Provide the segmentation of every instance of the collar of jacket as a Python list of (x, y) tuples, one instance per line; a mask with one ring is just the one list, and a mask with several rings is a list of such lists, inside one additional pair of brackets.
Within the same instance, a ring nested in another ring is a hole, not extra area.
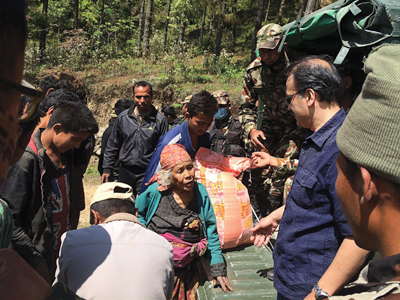
[(129, 213), (115, 213), (107, 218), (104, 222), (105, 223), (107, 223), (115, 221), (127, 221), (136, 223), (144, 227), (140, 222), (137, 217)]
[[(155, 120), (158, 112), (156, 109), (152, 104), (151, 107), (152, 109), (149, 115), (145, 116), (146, 118), (148, 117), (154, 120)], [(135, 104), (131, 106), (128, 111), (128, 116), (132, 117), (136, 119), (136, 117), (134, 113), (134, 110), (136, 106), (136, 104)]]

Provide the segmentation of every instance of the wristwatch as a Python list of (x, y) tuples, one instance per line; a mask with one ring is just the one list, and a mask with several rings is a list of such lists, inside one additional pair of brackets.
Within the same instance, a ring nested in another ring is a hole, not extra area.
[(318, 283), (319, 282), (315, 283), (313, 287), (314, 287), (315, 297), (316, 300), (321, 300), (329, 298), (329, 294), (321, 289), (318, 284)]

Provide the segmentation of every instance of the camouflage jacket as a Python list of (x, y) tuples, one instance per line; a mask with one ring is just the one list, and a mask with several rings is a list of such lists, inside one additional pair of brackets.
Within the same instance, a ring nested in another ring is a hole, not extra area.
[[(244, 129), (245, 136), (249, 137), (250, 130), (257, 129), (257, 102), (259, 98), (264, 102), (263, 121), (263, 128), (274, 128), (274, 131), (287, 132), (288, 127), (294, 130), (297, 128), (295, 119), (293, 114), (288, 110), (288, 106), (285, 101), (285, 94), (286, 76), (283, 69), (278, 71), (274, 71), (262, 63), (260, 56), (247, 67), (244, 76), (244, 80), (243, 89), (241, 97), (241, 104), (239, 108), (239, 119)], [(289, 60), (285, 54), (285, 60), (286, 68), (289, 64)]]
[(211, 137), (211, 150), (222, 154), (235, 156), (240, 157), (245, 157), (246, 155), (244, 148), (243, 136), (243, 132), (241, 124), (239, 121), (238, 117), (234, 116), (231, 114), (227, 121), (222, 120), (222, 121), (215, 120), (211, 126), (209, 130)]

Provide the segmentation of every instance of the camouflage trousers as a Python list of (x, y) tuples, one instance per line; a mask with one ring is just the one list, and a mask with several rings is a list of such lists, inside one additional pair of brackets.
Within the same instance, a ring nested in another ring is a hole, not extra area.
[[(280, 137), (275, 134), (270, 135), (263, 130), (266, 137), (264, 145), (269, 153), (273, 156), (282, 158), (286, 161), (278, 167), (269, 167), (265, 169), (255, 169), (249, 171), (243, 182), (247, 186), (252, 206), (258, 218), (264, 217), (281, 206), (284, 202), (291, 187), (292, 179), (297, 167), (297, 160), (299, 157), (299, 149), (302, 142), (304, 133), (299, 129), (291, 132), (287, 134), (283, 133)], [(257, 218), (253, 216), (253, 221), (257, 222)]]

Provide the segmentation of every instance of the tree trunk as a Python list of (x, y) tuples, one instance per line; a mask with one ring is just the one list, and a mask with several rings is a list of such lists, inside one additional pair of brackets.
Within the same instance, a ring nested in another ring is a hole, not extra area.
[(46, 43), (47, 33), (47, 19), (48, 5), (48, 1), (50, 0), (42, 0), (43, 6), (42, 12), (45, 19), (45, 21), (41, 28), (40, 37), (39, 49), (40, 55), (40, 62), (44, 62), (45, 58)]
[(105, 0), (102, 0), (101, 3), (100, 11), (100, 15), (99, 26), (100, 26), (104, 24), (104, 12)]
[(225, 6), (226, 6), (225, 1), (222, 1), (219, 14), (218, 15), (218, 24), (215, 42), (215, 48), (214, 52), (217, 57), (219, 57), (221, 50), (222, 37), (223, 33), (224, 24)]
[(316, 0), (314, 10), (315, 11), (321, 8), (321, 0)]
[(138, 35), (137, 44), (139, 51), (141, 51), (142, 33), (143, 22), (144, 10), (145, 4), (145, 0), (142, 0), (139, 19), (138, 31)]
[(232, 8), (232, 13), (234, 17), (235, 15), (235, 20), (232, 26), (232, 53), (236, 52), (235, 51), (236, 43), (236, 20), (237, 4), (237, 0), (234, 0)]
[(305, 7), (307, 3), (308, 2), (304, 0), (300, 0), (299, 7), (299, 11), (297, 16), (297, 20), (298, 19), (304, 16), (304, 13)]
[(283, 13), (285, 4), (285, 0), (281, 0), (280, 6), (278, 14), (278, 24), (281, 24), (282, 22)]
[(202, 17), (200, 33), (199, 44), (201, 45), (203, 41), (204, 31), (206, 17), (207, 11), (208, 1), (205, 2), (205, 6), (204, 8)]
[(79, 4), (79, 0), (73, 0), (73, 28), (74, 30), (78, 29), (78, 20)]
[(150, 34), (151, 28), (152, 14), (153, 0), (148, 0), (146, 8), (145, 21), (144, 27), (143, 42), (143, 49), (142, 53), (144, 57), (145, 56), (148, 55), (149, 51)]
[(305, 10), (304, 15), (307, 15), (313, 12), (315, 8), (316, 0), (308, 0), (307, 3)]
[(269, 9), (270, 8), (271, 0), (269, 0), (266, 11), (265, 20), (264, 21), (267, 25), (268, 21)]
[(257, 40), (257, 33), (261, 26), (263, 18), (264, 5), (264, 1), (263, 0), (259, 0), (258, 3), (258, 7), (257, 16), (255, 21), (253, 37), (252, 46), (251, 57), (251, 61), (252, 61), (256, 58), (256, 54)]
[(165, 23), (164, 38), (163, 47), (163, 51), (167, 50), (166, 49), (167, 39), (168, 33), (168, 29), (170, 13), (171, 8), (172, 0), (169, 0), (168, 4), (167, 13), (167, 17)]
[(184, 40), (185, 31), (186, 27), (186, 9), (185, 7), (182, 11), (181, 16), (181, 20), (179, 30), (178, 44), (182, 44)]

